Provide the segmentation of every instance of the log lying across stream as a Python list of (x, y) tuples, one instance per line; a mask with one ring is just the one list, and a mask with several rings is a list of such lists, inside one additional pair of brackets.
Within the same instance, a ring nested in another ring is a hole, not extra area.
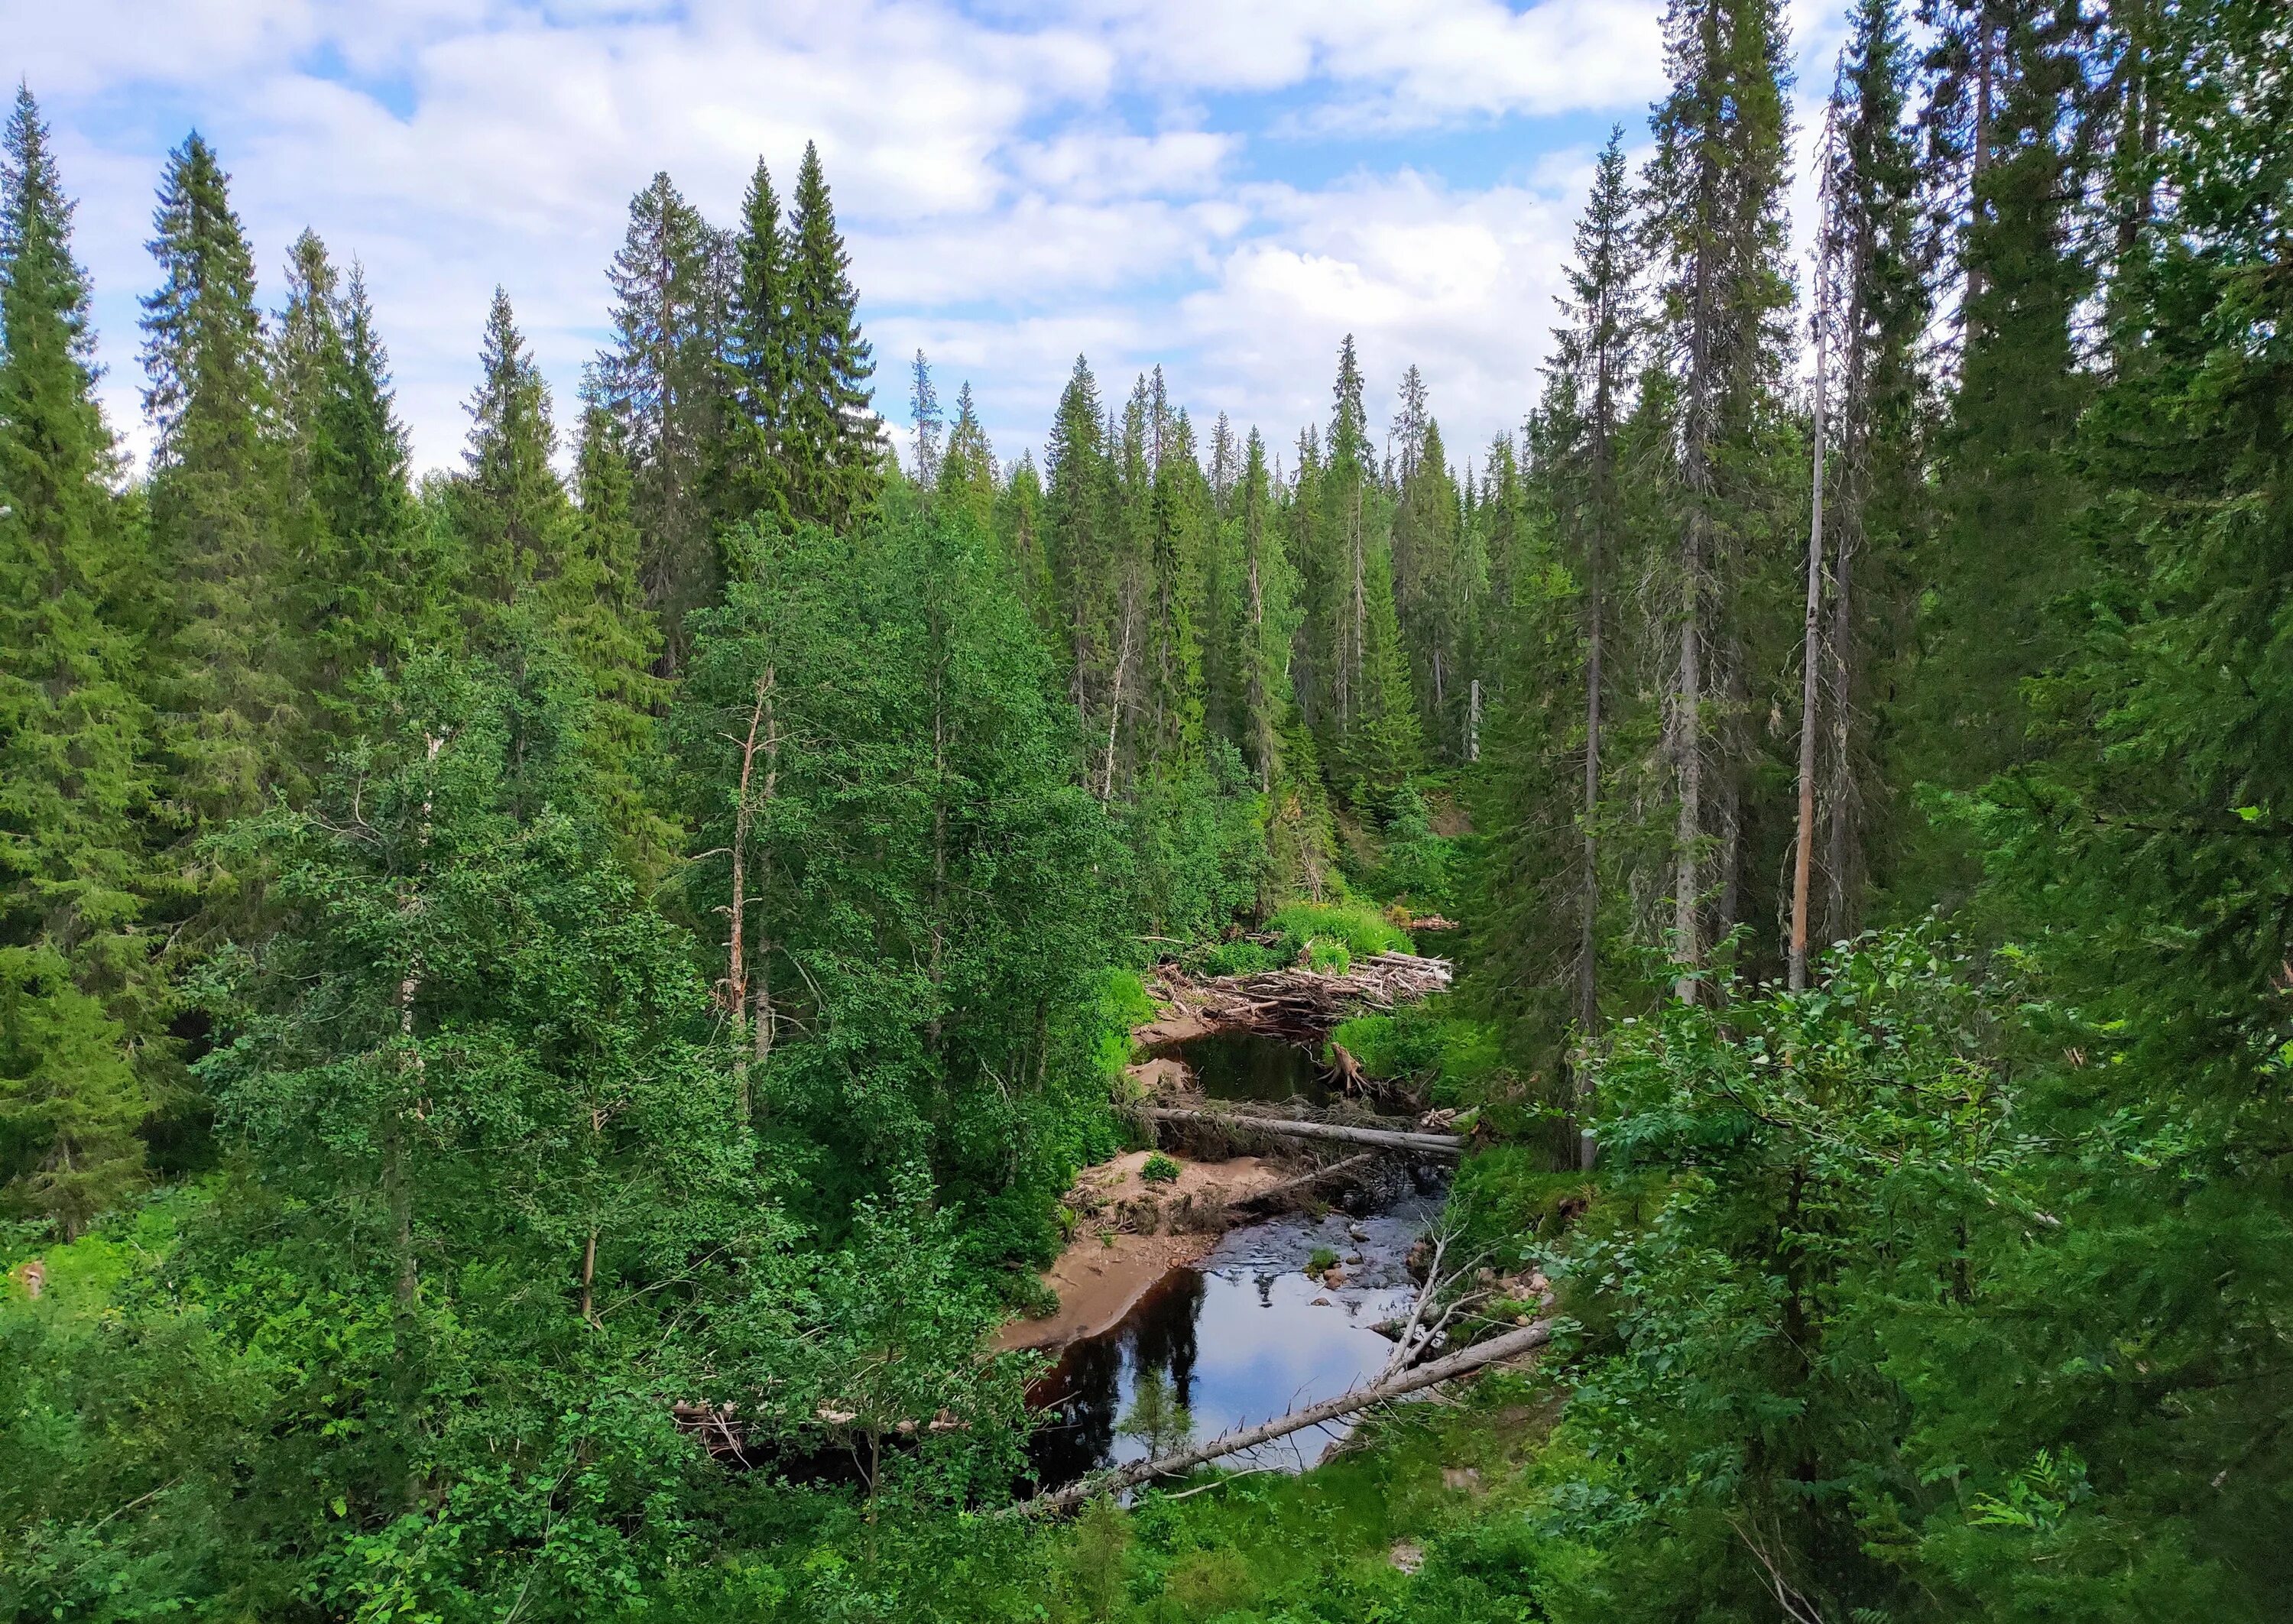
[(1540, 1320), (1381, 1381), (1165, 1456), (1136, 1462), (1083, 1479), (1017, 1504), (1013, 1509), (1023, 1515), (1057, 1515), (1072, 1511), (1099, 1495), (1118, 1493), (1158, 1477), (1173, 1475), (1305, 1428), (1344, 1417), (1541, 1348), (1551, 1338), (1551, 1321)]
[(1275, 1135), (1347, 1143), (1454, 1158), (1461, 1156), (1467, 1141), (1462, 1135), (1367, 1127), (1256, 1114), (1151, 1106), (1142, 1111), (1147, 1120), (1267, 1133)]

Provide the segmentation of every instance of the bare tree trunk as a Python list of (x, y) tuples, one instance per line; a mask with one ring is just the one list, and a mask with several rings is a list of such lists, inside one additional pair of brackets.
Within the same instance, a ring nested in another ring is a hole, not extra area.
[(1700, 529), (1704, 521), (1700, 512), (1691, 517), (1685, 548), (1687, 602), (1680, 634), (1679, 689), (1674, 723), (1679, 790), (1675, 840), (1674, 912), (1674, 955), (1685, 970), (1674, 983), (1675, 996), (1690, 1004), (1698, 999), (1696, 970), (1700, 965), (1699, 907), (1702, 882), (1700, 866), (1702, 828), (1702, 752), (1700, 714), (1702, 683)]
[(742, 748), (731, 854), (730, 910), (725, 1005), (734, 1026), (735, 1077), (740, 1119), (745, 1122), (750, 1118), (751, 1105), (747, 1047), (748, 969), (744, 954), (748, 839), (752, 821), (751, 779), (759, 747), (758, 732), (766, 719), (774, 681), (774, 667), (769, 663), (757, 683), (752, 712)]
[(1131, 618), (1126, 607), (1122, 609), (1122, 639), (1114, 672), (1109, 712), (1104, 778), (1101, 797), (1103, 806), (1110, 804), (1115, 773), (1117, 731), (1121, 714), (1123, 675), (1129, 662), (1131, 639)]
[(1827, 320), (1824, 249), (1818, 246), (1811, 528), (1807, 563), (1803, 629), (1802, 712), (1798, 765), (1798, 800), (1787, 986), (1795, 992), (1806, 988), (1808, 927), (1814, 828), (1821, 582), (1823, 575), (1825, 404)]

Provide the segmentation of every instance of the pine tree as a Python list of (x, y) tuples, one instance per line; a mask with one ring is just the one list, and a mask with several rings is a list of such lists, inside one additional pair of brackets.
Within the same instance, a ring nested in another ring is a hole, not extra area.
[(156, 429), (150, 504), (157, 569), (172, 591), (164, 616), (158, 682), (174, 776), (172, 796), (195, 820), (219, 820), (247, 812), (297, 781), (298, 697), (286, 669), (293, 656), (284, 635), (280, 458), (266, 430), (273, 413), (251, 252), (228, 197), (228, 179), (211, 148), (195, 132), (168, 158), (150, 246), (163, 271), (162, 287), (143, 300), (145, 408)]
[(769, 171), (760, 158), (744, 198), (733, 251), (737, 268), (726, 313), (724, 366), (729, 375), (718, 396), (725, 420), (714, 440), (714, 508), (721, 523), (737, 524), (762, 516), (784, 520), (790, 512), (786, 434), (794, 361), (791, 342), (790, 246)]
[(883, 451), (868, 384), (874, 369), (870, 348), (861, 334), (847, 255), (816, 147), (808, 141), (791, 201), (789, 250), (790, 403), (784, 441), (795, 516), (840, 529), (851, 525), (869, 505), (878, 484)]
[(156, 995), (149, 941), (136, 930), (148, 877), (144, 826), (153, 790), (149, 761), (150, 715), (135, 687), (141, 641), (118, 610), (135, 584), (130, 536), (108, 488), (117, 456), (97, 401), (87, 277), (71, 254), (72, 215), (35, 101), (20, 87), (0, 141), (0, 1183), (9, 1201), (58, 1223), (67, 1240), (133, 1184), (144, 1165), (137, 1134), (151, 1099), (131, 1059), (129, 1020), (148, 1034)]
[(509, 610), (531, 588), (561, 572), (571, 516), (563, 483), (552, 465), (557, 444), (547, 384), (527, 351), (506, 292), (496, 288), (481, 350), (482, 380), (467, 408), (472, 422), (463, 471), (453, 484), (452, 509), (465, 553), (473, 597), (481, 605)]
[(660, 674), (674, 676), (682, 658), (685, 615), (715, 599), (720, 570), (703, 481), (715, 435), (722, 424), (719, 391), (727, 294), (726, 246), (662, 172), (631, 200), (628, 233), (608, 274), (614, 295), (612, 344), (595, 367), (599, 397), (615, 415), (632, 473), (632, 508), (641, 537), (640, 579), (664, 632)]

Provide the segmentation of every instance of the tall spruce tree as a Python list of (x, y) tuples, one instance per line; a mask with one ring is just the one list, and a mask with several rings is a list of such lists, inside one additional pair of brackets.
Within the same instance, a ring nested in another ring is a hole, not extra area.
[(508, 610), (532, 586), (561, 572), (571, 514), (563, 485), (553, 465), (557, 444), (548, 387), (527, 350), (505, 290), (496, 287), (481, 349), (482, 379), (466, 408), (472, 419), (462, 472), (452, 487), (452, 506), (465, 555), (473, 600), (479, 605)]
[(54, 1222), (68, 1240), (135, 1182), (144, 1163), (137, 1131), (152, 1104), (150, 1086), (134, 1067), (135, 1042), (150, 1038), (157, 995), (150, 939), (138, 929), (147, 875), (150, 715), (137, 689), (142, 642), (120, 610), (140, 583), (131, 537), (109, 489), (118, 458), (97, 401), (87, 277), (71, 253), (72, 214), (35, 99), (20, 86), (0, 141), (0, 1200)]
[(1784, 267), (1787, 118), (1784, 22), (1775, 0), (1673, 0), (1664, 27), (1672, 88), (1652, 119), (1657, 149), (1646, 174), (1651, 232), (1661, 271), (1665, 345), (1679, 383), (1676, 651), (1670, 734), (1676, 804), (1673, 893), (1673, 950), (1684, 967), (1678, 990), (1692, 998), (1708, 942), (1746, 917), (1743, 898), (1749, 669), (1743, 588), (1760, 563), (1759, 541), (1774, 472), (1760, 441), (1774, 427), (1791, 286)]
[(632, 508), (641, 537), (640, 579), (663, 628), (661, 675), (674, 676), (682, 658), (685, 615), (714, 600), (721, 572), (704, 481), (713, 439), (721, 426), (719, 392), (727, 294), (726, 246), (662, 172), (632, 198), (626, 238), (611, 267), (612, 342), (595, 367), (600, 398), (617, 416), (632, 474)]
[[(1919, 715), (1914, 778), (1962, 791), (2027, 760), (2032, 748), (2024, 683), (2062, 654), (2063, 622), (2054, 608), (2082, 578), (2077, 516), (2083, 499), (2069, 442), (2092, 388), (2078, 358), (2079, 309), (2095, 288), (2095, 268), (2082, 230), (2084, 198), (2094, 174), (2095, 126), (2087, 113), (2091, 19), (2073, 0), (1982, 0), (1939, 12), (1927, 110), (1931, 165), (1961, 279), (1957, 378), (1940, 440), (1936, 535), (1925, 571), (1935, 584), (1921, 618), (1913, 696)], [(1907, 901), (1963, 897), (1976, 878), (1977, 862), (1963, 833), (1929, 826), (1912, 831)]]
[(984, 529), (991, 526), (997, 496), (997, 473), (993, 448), (979, 419), (970, 384), (967, 379), (960, 387), (955, 421), (949, 428), (944, 453), (938, 465), (936, 485), (940, 497), (968, 515)]
[[(1113, 729), (1118, 704), (1115, 575), (1122, 555), (1117, 529), (1120, 519), (1098, 389), (1086, 360), (1080, 355), (1057, 408), (1046, 449), (1047, 487), (1043, 507), (1043, 529), (1049, 603), (1056, 619), (1049, 629), (1064, 648), (1071, 697), (1080, 731), (1092, 740)], [(1114, 767), (1111, 747), (1098, 765), (1101, 801), (1111, 796)], [(1106, 715), (1106, 723), (1095, 723), (1095, 714)]]
[(195, 132), (166, 160), (150, 247), (162, 270), (162, 287), (143, 300), (145, 408), (155, 430), (150, 503), (156, 568), (170, 588), (155, 676), (174, 780), (170, 796), (195, 820), (220, 820), (248, 812), (297, 782), (298, 695), (288, 670), (294, 656), (283, 634), (282, 466), (269, 429), (274, 413), (250, 248), (228, 196), (228, 179), (210, 146)]
[[(1604, 733), (1609, 716), (1610, 647), (1622, 625), (1614, 602), (1625, 529), (1618, 444), (1641, 335), (1636, 285), (1639, 257), (1620, 127), (1613, 129), (1596, 165), (1593, 184), (1575, 231), (1567, 295), (1559, 301), (1564, 321), (1556, 330), (1542, 419), (1551, 462), (1545, 482), (1560, 554), (1576, 574), (1580, 591), (1583, 659), (1582, 757), (1574, 858), (1577, 896), (1573, 1014), (1581, 1040), (1589, 1041), (1599, 1028), (1603, 904), (1601, 860)], [(1576, 1103), (1580, 1121), (1589, 1115), (1592, 1101), (1581, 1094)], [(1579, 1088), (1589, 1083), (1589, 1069), (1576, 1069)]]
[(868, 505), (878, 484), (884, 449), (868, 383), (874, 371), (871, 348), (862, 335), (847, 255), (837, 227), (829, 188), (815, 145), (807, 141), (790, 205), (788, 244), (790, 389), (784, 442), (795, 516), (840, 529), (850, 526)]
[(1859, 0), (1832, 97), (1836, 139), (1825, 183), (1833, 224), (1819, 250), (1827, 258), (1834, 308), (1825, 314), (1835, 350), (1836, 409), (1827, 502), (1831, 547), (1822, 658), (1829, 718), (1822, 749), (1823, 937), (1842, 941), (1860, 929), (1869, 885), (1893, 877), (1884, 854), (1893, 848), (1901, 739), (1884, 707), (1910, 653), (1916, 571), (1930, 499), (1925, 483), (1926, 394), (1923, 349), (1932, 310), (1929, 271), (1919, 232), (1919, 172), (1914, 127), (1909, 124), (1911, 59), (1897, 0)]
[[(287, 448), (287, 497), (297, 520), (304, 518), (310, 497), (321, 410), (338, 383), (344, 350), (339, 319), (340, 279), (323, 240), (307, 227), (290, 247), (286, 270), (288, 297), (272, 327), (270, 361), (272, 393), (276, 402), (276, 431)], [(308, 538), (296, 537), (298, 547)]]
[(305, 574), (300, 596), (319, 703), (342, 707), (357, 681), (377, 667), (394, 667), (413, 649), (431, 643), (449, 624), (451, 600), (416, 513), (408, 479), (409, 455), (407, 432), (397, 418), (388, 368), (361, 269), (354, 263), (340, 311), (341, 347), (327, 393), (320, 407), (310, 480), (319, 538), (314, 568)]
[(745, 195), (733, 243), (734, 272), (725, 319), (724, 366), (728, 376), (717, 399), (725, 419), (712, 441), (714, 506), (720, 522), (739, 523), (761, 516), (782, 520), (789, 515), (790, 493), (786, 437), (794, 357), (791, 347), (790, 246), (779, 201), (766, 165), (760, 158)]

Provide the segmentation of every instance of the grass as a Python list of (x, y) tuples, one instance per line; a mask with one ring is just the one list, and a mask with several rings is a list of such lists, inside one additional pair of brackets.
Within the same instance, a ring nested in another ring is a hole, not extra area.
[[(1062, 1554), (1074, 1589), (1100, 1604), (1070, 1615), (1150, 1624), (1214, 1620), (1220, 1624), (1304, 1624), (1372, 1619), (1407, 1621), (1533, 1617), (1505, 1590), (1512, 1572), (1532, 1578), (1515, 1553), (1486, 1548), (1524, 1523), (1519, 1513), (1531, 1491), (1524, 1473), (1547, 1429), (1547, 1404), (1529, 1378), (1496, 1374), (1477, 1382), (1459, 1406), (1403, 1405), (1366, 1425), (1349, 1447), (1307, 1474), (1236, 1474), (1212, 1488), (1212, 1475), (1145, 1493), (1131, 1511), (1096, 1510), (1065, 1536)], [(1427, 1566), (1414, 1579), (1393, 1564), (1396, 1544), (1422, 1547)]]

